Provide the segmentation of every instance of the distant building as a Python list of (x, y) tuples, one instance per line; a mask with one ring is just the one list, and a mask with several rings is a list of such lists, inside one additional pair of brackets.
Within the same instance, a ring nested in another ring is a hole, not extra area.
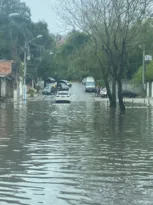
[(57, 38), (56, 43), (57, 46), (59, 46), (63, 45), (66, 41), (68, 37), (67, 35), (65, 36), (59, 36), (61, 37)]

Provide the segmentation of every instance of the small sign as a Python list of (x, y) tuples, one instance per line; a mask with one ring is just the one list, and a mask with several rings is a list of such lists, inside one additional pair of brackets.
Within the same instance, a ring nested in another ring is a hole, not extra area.
[(146, 55), (145, 57), (145, 61), (152, 61), (152, 56), (150, 55)]

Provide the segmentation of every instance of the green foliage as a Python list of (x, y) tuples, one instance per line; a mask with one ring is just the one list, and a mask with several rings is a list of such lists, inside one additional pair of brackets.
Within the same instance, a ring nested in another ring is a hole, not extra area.
[[(77, 31), (72, 31), (68, 36), (65, 41), (62, 45), (58, 46), (55, 58), (56, 62), (56, 67), (58, 71), (58, 76), (62, 78), (77, 79), (81, 79), (89, 75), (95, 76), (95, 79), (103, 79), (103, 77), (99, 60), (100, 58), (104, 66), (105, 65), (108, 66), (107, 58), (101, 51), (100, 42), (97, 46), (97, 52), (95, 56), (95, 49), (94, 44), (90, 38), (85, 33)], [(135, 80), (137, 83), (142, 81), (136, 79), (141, 79), (142, 73), (141, 74), (139, 70), (137, 75), (134, 74), (138, 71), (137, 70), (142, 64), (142, 57), (143, 47), (145, 44), (146, 50), (146, 54), (153, 55), (153, 35), (152, 37), (153, 29), (153, 20), (150, 19), (143, 22), (139, 27), (136, 34), (127, 46), (127, 58), (125, 67), (126, 67), (125, 71), (123, 74), (124, 78), (132, 79), (133, 77), (135, 75)], [(129, 32), (128, 36), (132, 35), (134, 29), (134, 25)], [(146, 29), (148, 31), (148, 35), (143, 35)], [(103, 86), (105, 83), (99, 83)], [(99, 58), (98, 60), (97, 55)]]
[[(37, 80), (38, 77), (45, 79), (50, 76), (57, 79), (81, 80), (83, 78), (89, 75), (93, 76), (96, 79), (100, 79), (96, 82), (103, 86), (104, 84), (100, 61), (101, 61), (104, 67), (108, 67), (107, 74), (112, 75), (111, 66), (109, 67), (109, 60), (102, 48), (102, 44), (96, 30), (92, 30), (92, 34), (88, 35), (84, 32), (74, 30), (66, 35), (65, 39), (60, 44), (56, 43), (62, 40), (62, 36), (58, 34), (55, 36), (49, 33), (47, 22), (41, 21), (35, 23), (31, 21), (31, 16), (30, 9), (20, 0), (0, 0), (0, 4), (2, 1), (2, 10), (0, 14), (0, 59), (14, 59), (20, 66), (23, 61), (23, 50), (25, 39), (28, 41), (41, 34), (43, 37), (35, 40), (30, 46), (30, 51), (31, 59), (28, 63), (27, 68), (27, 74), (28, 78)], [(142, 63), (142, 46), (145, 45), (146, 49), (146, 54), (153, 55), (153, 19), (147, 19), (141, 23), (137, 29), (134, 23), (129, 30), (127, 43), (131, 43), (127, 47), (126, 63), (123, 75), (122, 77), (131, 79), (132, 78), (137, 82), (141, 82), (142, 71), (140, 67)], [(104, 28), (102, 26), (101, 22), (97, 22), (95, 26), (103, 36), (103, 40), (107, 41)], [(118, 55), (113, 44), (111, 48), (113, 55), (114, 63), (118, 62)], [(121, 43), (120, 33), (116, 33), (117, 37), (116, 42), (119, 48)], [(148, 66), (147, 68), (147, 73), (149, 72), (147, 79), (152, 80), (152, 72)], [(9, 13), (18, 13), (22, 16), (8, 18)], [(110, 39), (113, 43), (114, 36), (110, 34)], [(96, 39), (97, 45), (97, 49), (93, 40)], [(21, 66), (21, 74), (23, 74), (23, 66)], [(133, 37), (132, 35), (136, 29), (137, 31)], [(52, 50), (53, 55), (49, 55)]]
[(132, 81), (136, 83), (140, 83), (142, 80), (142, 67), (143, 66), (139, 67), (138, 71), (135, 73), (132, 79)]
[(30, 10), (26, 5), (24, 1), (23, 3), (21, 0), (0, 0), (1, 10), (1, 12), (0, 12), (2, 16), (4, 16), (8, 17), (9, 14), (14, 13), (18, 13), (22, 15), (23, 17), (28, 19), (28, 17), (29, 19), (31, 15)]
[[(142, 57), (143, 49), (145, 46), (146, 54), (147, 55), (152, 55), (153, 57), (153, 34), (152, 36), (153, 30), (153, 18), (144, 20), (137, 30), (136, 34), (133, 36), (132, 37), (132, 41), (130, 45), (128, 45), (128, 61), (126, 70), (126, 74), (125, 76), (130, 79), (132, 79), (135, 74), (138, 70), (142, 64)], [(135, 29), (134, 25), (131, 29), (131, 34), (134, 29)], [(139, 79), (138, 81), (140, 81)]]
[[(153, 80), (153, 61), (151, 61), (146, 67), (145, 78), (147, 82), (152, 82)], [(141, 83), (142, 81), (142, 65), (138, 70), (133, 77), (133, 81), (137, 83)]]
[(30, 97), (34, 97), (34, 95), (36, 92), (34, 88), (29, 88), (28, 93), (30, 96)]
[(53, 78), (55, 75), (55, 70), (54, 59), (54, 55), (50, 55), (50, 54), (46, 52), (46, 54), (45, 52), (42, 56), (42, 59), (39, 64), (38, 67), (38, 76), (39, 78), (43, 78), (45, 80), (47, 78), (52, 76)]
[(95, 78), (99, 78), (100, 75), (101, 77), (101, 73), (99, 68), (99, 64), (96, 58), (91, 40), (85, 33), (77, 31), (72, 31), (72, 32), (68, 34), (68, 36), (63, 44), (57, 47), (56, 58), (55, 56), (56, 64), (56, 68), (58, 68), (59, 78), (67, 78), (70, 80), (81, 80), (81, 79), (90, 75), (94, 76)]
[(103, 88), (104, 86), (105, 88), (105, 85), (104, 80), (97, 80), (96, 83), (96, 85), (98, 85)]
[(73, 32), (69, 33), (67, 41), (67, 45), (68, 45), (73, 49), (70, 51), (76, 50), (82, 47), (87, 43), (89, 39), (88, 35), (85, 34), (85, 33), (77, 31), (71, 31)]
[[(23, 51), (24, 49), (25, 41), (29, 41), (33, 39), (39, 35), (42, 35), (42, 38), (36, 39), (29, 44), (29, 53), (31, 57), (31, 60), (27, 62), (27, 77), (30, 79), (37, 79), (38, 75), (38, 66), (42, 76), (45, 74), (42, 74), (44, 69), (43, 67), (43, 63), (39, 62), (42, 60), (44, 62), (46, 58), (44, 53), (49, 53), (51, 50), (54, 51), (55, 45), (55, 37), (49, 33), (48, 27), (47, 23), (42, 21), (35, 23), (31, 21), (31, 16), (30, 9), (20, 0), (0, 0), (1, 9), (0, 16), (0, 59), (14, 60), (17, 64), (21, 65), (24, 59), (24, 55)], [(47, 70), (52, 68), (52, 63), (47, 61), (48, 67), (47, 65)], [(9, 17), (10, 13), (19, 13), (19, 16), (15, 16)], [(22, 77), (23, 71), (23, 66), (19, 66), (22, 68), (19, 68)], [(49, 71), (45, 71), (46, 73)]]
[(33, 36), (35, 36), (35, 37), (41, 34), (42, 36), (41, 38), (37, 39), (31, 44), (30, 48), (30, 52), (32, 57), (30, 61), (28, 63), (28, 70), (29, 76), (33, 79), (37, 80), (38, 77), (45, 79), (47, 77), (52, 76), (53, 67), (54, 63), (53, 55), (49, 54), (52, 52), (53, 53), (55, 49), (55, 41), (54, 36), (49, 33), (48, 26), (45, 22), (39, 22), (37, 23), (33, 23), (33, 28), (34, 26), (33, 32), (34, 32)]

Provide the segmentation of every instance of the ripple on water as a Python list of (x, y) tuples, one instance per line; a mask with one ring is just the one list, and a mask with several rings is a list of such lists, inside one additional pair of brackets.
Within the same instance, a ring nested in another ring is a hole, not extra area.
[(35, 205), (42, 204), (47, 205), (51, 204), (62, 205), (121, 205), (125, 205), (129, 204), (136, 205), (152, 204), (153, 198), (153, 168), (152, 164), (153, 154), (153, 141), (152, 110), (133, 108), (127, 109), (126, 114), (121, 116), (119, 113), (111, 113), (103, 104), (97, 103), (74, 103), (65, 106), (50, 104), (47, 102), (34, 102), (28, 103), (26, 107), (18, 109), (16, 106), (13, 110), (10, 104), (6, 110), (0, 111), (0, 166), (0, 200), (1, 204), (26, 205)]

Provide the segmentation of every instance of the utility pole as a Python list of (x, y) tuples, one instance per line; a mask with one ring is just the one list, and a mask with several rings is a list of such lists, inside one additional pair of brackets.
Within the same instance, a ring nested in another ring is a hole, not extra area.
[(145, 46), (143, 46), (143, 61), (142, 74), (142, 81), (143, 87), (144, 93), (146, 89), (145, 82), (145, 74), (146, 76), (145, 67)]
[(27, 43), (25, 40), (24, 53), (24, 75), (23, 88), (23, 100), (26, 100), (27, 98), (27, 93), (26, 80), (27, 66)]
[(0, 5), (0, 13), (2, 11), (2, 7), (3, 7), (4, 0), (1, 0)]
[(38, 35), (38, 36), (34, 38), (29, 41), (28, 42), (25, 38), (24, 53), (24, 74), (23, 89), (23, 100), (25, 100), (26, 102), (27, 96), (27, 89), (26, 82), (27, 68), (27, 60), (30, 60), (29, 56), (30, 57), (29, 53), (30, 54), (29, 48), (29, 44), (33, 42), (31, 41), (35, 41), (34, 40), (42, 37), (42, 35)]
[[(24, 32), (21, 31), (21, 32), (23, 35), (25, 39), (25, 43), (23, 51), (24, 51), (24, 70), (23, 85), (23, 100), (26, 100), (27, 98), (27, 88), (26, 83), (27, 67), (27, 59), (28, 61), (27, 57), (29, 57), (29, 52), (30, 54), (29, 49), (29, 44), (33, 42), (31, 41), (33, 41), (38, 38), (41, 38), (42, 36), (43, 35), (39, 35), (29, 41), (26, 40), (26, 36), (25, 36)], [(18, 13), (12, 13), (8, 15), (10, 16), (8, 17), (12, 17), (11, 18), (15, 16), (20, 16), (20, 14)], [(4, 1), (5, 0), (0, 0), (0, 8), (1, 8)], [(16, 28), (20, 29), (20, 28), (15, 22), (14, 24), (18, 27)]]

